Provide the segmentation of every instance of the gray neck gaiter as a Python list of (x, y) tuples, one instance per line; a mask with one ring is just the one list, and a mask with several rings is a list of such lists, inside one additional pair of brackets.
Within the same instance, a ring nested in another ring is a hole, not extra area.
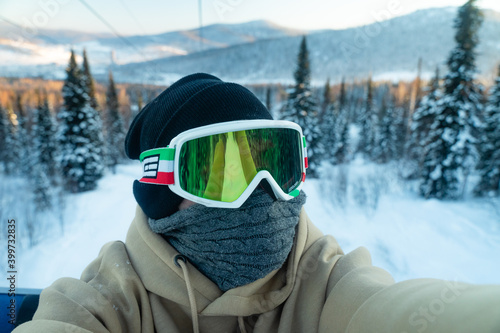
[(153, 232), (163, 235), (172, 246), (180, 253), (187, 257), (196, 268), (215, 283), (224, 291), (250, 283), (264, 277), (272, 271), (281, 267), (285, 261), (292, 247), (300, 212), (307, 198), (303, 192), (297, 197), (288, 201), (274, 201), (264, 190), (258, 188), (239, 209), (211, 208), (198, 204), (177, 212), (168, 217), (156, 220), (149, 218), (149, 225)]

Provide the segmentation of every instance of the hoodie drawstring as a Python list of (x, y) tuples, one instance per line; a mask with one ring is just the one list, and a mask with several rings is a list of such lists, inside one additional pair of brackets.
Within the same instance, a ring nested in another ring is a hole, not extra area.
[(240, 316), (238, 318), (238, 322), (240, 330), (241, 333), (246, 333), (246, 329), (244, 323), (244, 318)]
[(199, 333), (198, 313), (197, 308), (196, 301), (193, 289), (189, 278), (188, 269), (186, 262), (187, 261), (185, 257), (181, 255), (177, 255), (174, 259), (175, 264), (181, 268), (183, 273), (186, 284), (188, 295), (191, 311), (191, 316), (193, 327), (194, 333)]
[[(191, 311), (191, 315), (193, 327), (193, 333), (199, 333), (198, 313), (197, 308), (196, 301), (194, 293), (189, 277), (188, 267), (186, 263), (187, 259), (182, 255), (176, 255), (174, 259), (175, 264), (180, 267), (183, 273), (186, 284), (190, 306)], [(247, 333), (244, 323), (244, 318), (239, 315), (238, 320), (239, 328), (241, 333)]]

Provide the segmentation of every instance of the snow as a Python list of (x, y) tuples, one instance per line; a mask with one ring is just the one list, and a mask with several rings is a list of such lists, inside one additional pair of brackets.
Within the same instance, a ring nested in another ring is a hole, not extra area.
[(500, 251), (500, 201), (482, 200), (473, 199), (466, 202), (452, 201), (425, 200), (411, 193), (406, 193), (397, 182), (392, 182), (388, 173), (372, 165), (353, 165), (350, 175), (351, 179), (359, 177), (363, 170), (381, 179), (382, 183), (388, 185), (386, 189), (382, 189), (376, 210), (371, 210), (348, 203), (344, 209), (333, 204), (321, 190), (320, 180), (307, 180), (304, 190), (308, 195), (306, 209), (312, 221), (324, 232), (334, 235), (346, 253), (360, 246), (366, 246), (372, 255), (373, 264), (389, 271), (396, 281), (424, 277), (463, 281), (471, 283), (500, 283), (500, 266), (497, 261)]
[[(500, 283), (500, 266), (498, 262), (500, 251), (500, 199), (470, 199), (466, 201), (450, 201), (424, 200), (415, 195), (408, 186), (398, 181), (394, 166), (380, 166), (356, 160), (347, 167), (349, 183), (348, 190), (343, 205), (339, 204), (339, 194), (335, 187), (337, 173), (327, 169), (330, 175), (320, 180), (307, 179), (304, 189), (308, 197), (305, 208), (312, 221), (326, 234), (334, 235), (346, 253), (364, 245), (371, 252), (374, 264), (389, 271), (397, 281), (421, 277), (429, 277), (478, 283)], [(135, 212), (136, 204), (132, 192), (132, 181), (140, 176), (141, 169), (138, 163), (117, 166), (117, 174), (108, 174), (99, 181), (97, 190), (68, 196), (65, 212), (65, 229), (63, 235), (57, 223), (52, 227), (45, 230), (46, 234), (42, 241), (34, 247), (17, 249), (18, 288), (44, 288), (60, 277), (79, 277), (84, 268), (97, 256), (101, 247), (109, 241), (125, 239), (128, 228)], [(358, 199), (362, 191), (368, 200), (364, 204)], [(0, 275), (0, 286), (7, 286), (5, 277)]]
[(18, 287), (35, 288), (44, 288), (60, 277), (72, 277), (79, 278), (83, 269), (98, 255), (100, 249), (105, 243), (115, 240), (125, 240), (127, 230), (135, 213), (136, 204), (132, 192), (132, 181), (140, 176), (140, 165), (136, 163), (117, 167), (117, 175), (108, 175), (100, 181), (97, 190), (80, 194), (68, 195), (65, 216), (66, 225), (63, 235), (59, 227), (55, 227), (48, 231), (43, 242), (30, 249), (18, 249)]
[[(416, 79), (418, 75), (418, 71), (409, 71), (402, 70), (398, 71), (389, 71), (381, 73), (378, 73), (371, 78), (375, 81), (389, 81), (394, 83), (398, 83), (399, 81), (403, 81), (410, 82)], [(430, 80), (434, 74), (432, 71), (425, 71), (420, 74), (420, 78), (424, 80)]]
[(17, 41), (5, 38), (0, 38), (0, 58), (2, 59), (2, 63), (7, 64), (25, 65), (42, 64), (51, 64), (64, 65), (67, 63), (69, 56), (68, 48), (63, 45), (40, 45), (25, 40), (21, 41)]

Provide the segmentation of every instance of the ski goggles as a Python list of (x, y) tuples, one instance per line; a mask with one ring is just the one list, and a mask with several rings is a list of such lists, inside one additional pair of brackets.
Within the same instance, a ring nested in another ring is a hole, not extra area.
[(219, 123), (187, 130), (173, 138), (168, 146), (145, 151), (139, 156), (144, 171), (140, 182), (149, 184), (168, 185), (173, 192), (184, 198), (209, 207), (238, 208), (244, 203), (262, 180), (267, 180), (277, 198), (288, 200), (298, 196), (305, 179), (305, 172), (308, 165), (305, 138), (299, 125), (289, 121), (267, 120), (244, 120)]

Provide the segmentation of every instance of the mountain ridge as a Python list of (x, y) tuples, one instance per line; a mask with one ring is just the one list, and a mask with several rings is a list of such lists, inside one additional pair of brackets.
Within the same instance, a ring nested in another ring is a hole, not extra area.
[[(342, 77), (353, 79), (366, 77), (371, 73), (376, 77), (416, 73), (418, 59), (423, 58), (423, 71), (430, 74), (438, 66), (442, 66), (454, 45), (453, 23), (458, 7), (424, 9), (405, 15), (359, 27), (340, 30), (329, 29), (307, 31), (284, 27), (269, 21), (260, 20), (237, 24), (215, 24), (204, 27), (202, 42), (197, 29), (184, 30), (144, 36), (126, 36), (127, 40), (135, 47), (126, 46), (122, 39), (108, 34), (92, 40), (86, 40), (76, 44), (76, 49), (86, 48), (96, 78), (104, 80), (108, 69), (112, 69), (116, 80), (124, 82), (168, 84), (177, 78), (196, 71), (210, 72), (225, 79), (249, 83), (278, 82), (288, 83), (293, 81), (293, 72), (301, 36), (307, 35), (312, 67), (312, 76), (316, 84), (329, 78), (337, 82)], [(478, 68), (481, 75), (488, 75), (499, 60), (500, 12), (485, 10), (485, 21), (480, 32), (481, 42), (478, 49)], [(61, 56), (59, 60), (48, 63), (22, 64), (20, 59), (11, 55), (17, 62), (8, 67), (0, 65), (0, 71), (17, 77), (30, 69), (32, 73), (53, 78), (63, 78), (67, 59)], [(10, 48), (0, 41), (0, 58)], [(26, 54), (41, 52), (35, 48), (24, 50)], [(111, 57), (111, 50), (115, 50), (115, 56)], [(68, 33), (58, 31), (65, 37)], [(60, 49), (67, 46), (55, 45)], [(84, 38), (75, 33), (76, 38)]]

